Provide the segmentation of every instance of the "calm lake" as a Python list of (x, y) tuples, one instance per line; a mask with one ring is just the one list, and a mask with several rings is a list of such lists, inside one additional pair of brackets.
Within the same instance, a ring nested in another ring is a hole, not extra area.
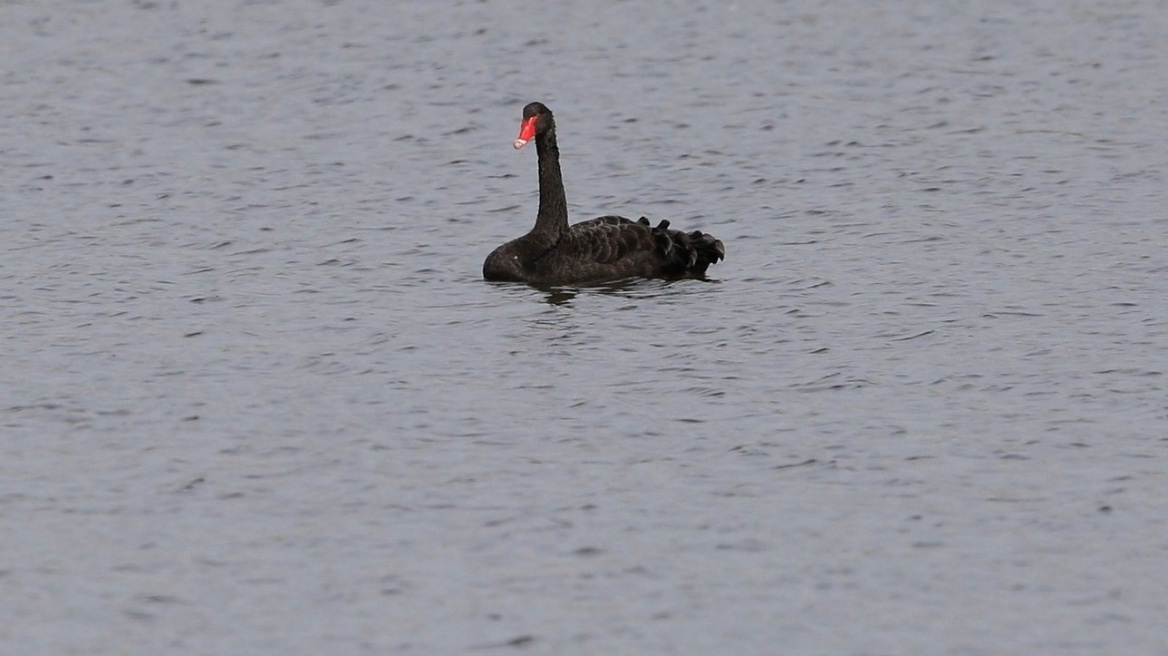
[[(9, 0), (0, 4), (0, 383), (0, 654), (830, 654), (835, 655), (1168, 654), (1168, 202), (1168, 2), (861, 0), (714, 3), (308, 0)], [(539, 99), (555, 110), (568, 200), (575, 221), (612, 213), (717, 235), (727, 252), (706, 279), (547, 289), (482, 281), (481, 262), (494, 247), (531, 229), (537, 204), (535, 152), (512, 150), (524, 104)]]

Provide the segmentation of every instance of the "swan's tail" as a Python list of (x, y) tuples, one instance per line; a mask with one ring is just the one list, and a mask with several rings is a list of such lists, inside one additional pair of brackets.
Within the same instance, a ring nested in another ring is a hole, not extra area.
[[(652, 231), (659, 250), (675, 264), (675, 274), (681, 276), (703, 276), (710, 265), (724, 259), (725, 250), (721, 241), (706, 233), (695, 231), (688, 233), (669, 229), (670, 221), (662, 220)], [(643, 225), (649, 225), (648, 218), (643, 217), (638, 221)]]
[(725, 250), (722, 242), (711, 235), (700, 231), (692, 231), (688, 236), (692, 250), (688, 271), (694, 275), (704, 275), (707, 267), (723, 259), (725, 255)]

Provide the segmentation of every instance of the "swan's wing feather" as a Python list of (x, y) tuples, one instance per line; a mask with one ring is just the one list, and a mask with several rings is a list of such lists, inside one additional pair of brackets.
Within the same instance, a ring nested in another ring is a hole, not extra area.
[(569, 247), (582, 259), (603, 264), (612, 264), (627, 258), (654, 252), (656, 248), (656, 242), (647, 220), (635, 221), (616, 216), (603, 216), (576, 224), (572, 226), (567, 237), (570, 242), (564, 245)]

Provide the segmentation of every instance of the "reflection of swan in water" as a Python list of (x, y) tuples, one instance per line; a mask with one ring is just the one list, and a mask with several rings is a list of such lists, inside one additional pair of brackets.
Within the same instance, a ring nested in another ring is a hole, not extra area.
[(579, 294), (576, 290), (568, 288), (552, 288), (545, 291), (546, 296), (544, 300), (549, 304), (555, 306), (560, 306), (569, 305), (572, 300)]
[[(691, 295), (694, 289), (676, 285), (677, 281), (665, 280), (624, 279), (620, 280), (591, 285), (585, 288), (591, 294), (615, 297), (636, 301), (644, 299), (666, 297), (674, 295)], [(566, 286), (541, 286), (539, 291), (543, 294), (543, 300), (550, 305), (559, 306), (570, 306), (572, 301), (579, 295), (581, 288)]]
[(519, 149), (534, 137), (538, 156), (539, 206), (535, 225), (530, 232), (495, 249), (484, 262), (483, 275), (488, 280), (525, 282), (546, 285), (592, 283), (635, 277), (654, 278), (703, 277), (708, 266), (725, 257), (722, 242), (698, 230), (688, 233), (670, 229), (668, 220), (653, 228), (645, 217), (635, 221), (615, 216), (604, 216), (569, 226), (552, 111), (540, 103), (531, 103), (524, 108), (520, 134), (514, 145)]

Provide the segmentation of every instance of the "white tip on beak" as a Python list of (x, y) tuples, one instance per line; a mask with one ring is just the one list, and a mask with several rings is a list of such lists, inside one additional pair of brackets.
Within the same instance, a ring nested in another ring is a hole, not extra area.
[(516, 139), (513, 144), (514, 149), (520, 149), (529, 141), (521, 139)]

